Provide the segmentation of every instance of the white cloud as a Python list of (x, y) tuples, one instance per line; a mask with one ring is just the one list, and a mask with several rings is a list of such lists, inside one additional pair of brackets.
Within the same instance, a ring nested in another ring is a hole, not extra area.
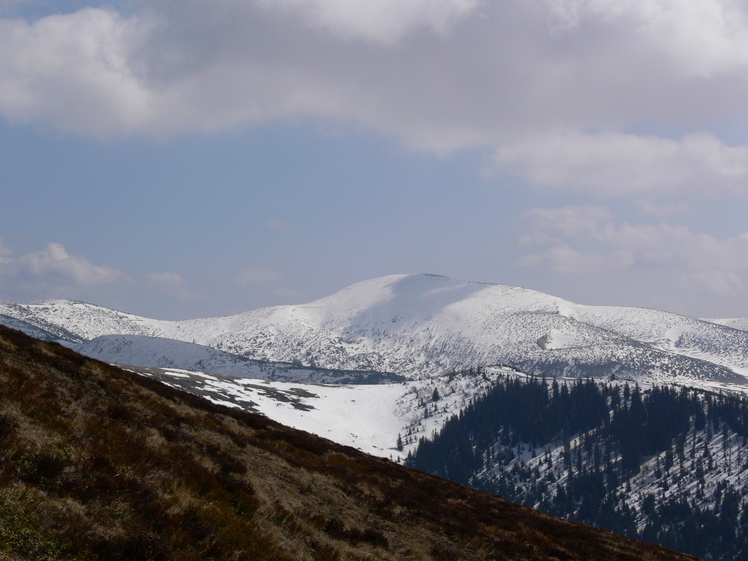
[(45, 250), (16, 257), (3, 245), (0, 255), (0, 283), (4, 289), (12, 293), (25, 294), (34, 297), (76, 297), (89, 291), (126, 284), (129, 280), (122, 271), (108, 266), (94, 264), (83, 256), (71, 254), (60, 243), (50, 243)]
[(150, 25), (137, 18), (126, 18), (110, 10), (87, 8), (74, 13), (44, 17), (31, 24), (17, 19), (0, 21), (0, 112), (10, 120), (23, 122), (37, 120), (53, 122), (59, 129), (87, 134), (108, 134), (144, 130), (154, 110), (154, 92), (149, 90), (138, 75), (137, 63), (133, 56), (140, 42), (148, 33)]
[(508, 143), (497, 150), (495, 157), (502, 169), (511, 171), (538, 185), (562, 188), (602, 195), (619, 195), (637, 193), (666, 193), (748, 192), (748, 146), (730, 147), (711, 134), (690, 134), (681, 140), (608, 132), (592, 134), (574, 131), (541, 136), (514, 143)]
[(236, 279), (236, 283), (243, 286), (250, 285), (262, 284), (281, 280), (282, 276), (272, 269), (266, 267), (264, 268), (244, 268), (239, 274)]
[(455, 21), (470, 14), (478, 5), (478, 0), (269, 0), (258, 0), (261, 5), (301, 18), (313, 27), (329, 31), (344, 38), (362, 39), (387, 44), (394, 44), (412, 29), (427, 28), (443, 34)]
[(688, 204), (682, 201), (674, 203), (665, 203), (650, 199), (642, 199), (642, 200), (636, 202), (643, 213), (654, 216), (664, 216), (686, 212), (692, 210), (692, 207)]
[(741, 289), (745, 287), (742, 277), (734, 271), (726, 271), (700, 271), (687, 276), (682, 279), (679, 284), (686, 288), (701, 288), (712, 294), (723, 296), (733, 294)]
[[(0, 115), (16, 123), (45, 123), (60, 131), (102, 136), (136, 134), (162, 136), (185, 132), (228, 129), (287, 118), (351, 120), (398, 137), (412, 147), (441, 151), (478, 146), (494, 151), (498, 168), (540, 185), (600, 194), (744, 192), (748, 183), (748, 146), (727, 146), (709, 127), (744, 125), (748, 110), (748, 21), (745, 4), (736, 0), (583, 0), (486, 2), (479, 0), (226, 0), (186, 2), (155, 0), (127, 17), (110, 9), (90, 8), (33, 21), (0, 19)], [(666, 131), (684, 131), (679, 139), (619, 132), (656, 120)]]
[(584, 27), (602, 23), (609, 26), (629, 26), (633, 32), (655, 45), (668, 54), (686, 72), (700, 76), (709, 76), (718, 72), (730, 72), (748, 66), (748, 6), (740, 0), (701, 0), (697, 1), (665, 0), (545, 0), (549, 10), (555, 17), (555, 22), (562, 31), (582, 33)]
[[(666, 0), (565, 2), (560, 4), (514, 0), (483, 2), (476, 0), (311, 0), (183, 2), (155, 0), (130, 17), (95, 7), (30, 22), (0, 19), (0, 114), (17, 122), (45, 121), (61, 131), (100, 135), (136, 134), (165, 135), (194, 130), (216, 130), (293, 117), (351, 119), (374, 129), (394, 133), (412, 145), (441, 151), (475, 145), (504, 147), (509, 139), (560, 130), (614, 130), (655, 117), (692, 131), (721, 120), (731, 122), (748, 100), (747, 27), (741, 6), (734, 0), (711, 0), (700, 3)], [(549, 18), (567, 23), (548, 26)], [(288, 20), (301, 17), (300, 26)]]
[(568, 237), (583, 237), (593, 233), (598, 229), (600, 224), (612, 218), (612, 213), (606, 208), (598, 206), (589, 205), (585, 206), (569, 206), (561, 208), (535, 208), (525, 214), (536, 227), (535, 232), (522, 238), (524, 243), (540, 243), (544, 244), (559, 242)]
[(526, 256), (520, 261), (521, 265), (528, 267), (536, 267), (549, 266), (555, 273), (569, 274), (582, 273), (586, 274), (597, 273), (608, 273), (628, 268), (632, 265), (632, 256), (628, 253), (623, 251), (606, 254), (601, 254), (590, 252), (584, 252), (562, 243), (549, 248), (541, 254), (534, 254)]
[(575, 207), (571, 206), (558, 209), (534, 209), (526, 215), (535, 231), (521, 240), (527, 245), (545, 245), (548, 249), (526, 256), (522, 262), (525, 266), (544, 267), (559, 273), (607, 273), (639, 267), (656, 268), (669, 271), (684, 284), (703, 287), (719, 295), (741, 286), (748, 273), (748, 232), (726, 239), (718, 239), (708, 234), (696, 233), (683, 226), (664, 223), (654, 225), (644, 224), (614, 223), (608, 210), (594, 206)]
[(159, 272), (146, 275), (144, 279), (136, 281), (121, 270), (108, 266), (95, 264), (85, 257), (70, 253), (61, 243), (49, 243), (44, 250), (17, 256), (0, 240), (0, 286), (6, 299), (31, 300), (50, 298), (67, 298), (97, 301), (121, 302), (122, 297), (132, 293), (133, 287), (137, 287), (138, 294), (149, 294), (161, 299), (164, 294), (182, 300), (194, 301), (201, 295), (176, 272)]
[(17, 274), (33, 279), (59, 279), (77, 286), (84, 287), (98, 286), (118, 282), (123, 276), (122, 272), (111, 267), (93, 264), (83, 256), (69, 254), (63, 245), (58, 243), (50, 243), (44, 251), (24, 255), (15, 261), (15, 269)]

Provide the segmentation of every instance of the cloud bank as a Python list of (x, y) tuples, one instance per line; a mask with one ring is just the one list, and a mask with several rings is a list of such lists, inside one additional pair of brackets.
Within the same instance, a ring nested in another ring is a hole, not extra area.
[(455, 21), (469, 15), (478, 5), (478, 0), (380, 0), (376, 2), (365, 0), (260, 0), (260, 4), (267, 8), (301, 20), (311, 27), (330, 32), (344, 39), (358, 39), (389, 45), (393, 45), (400, 40), (411, 30), (422, 28), (430, 29), (439, 33), (445, 33)]
[(679, 140), (650, 136), (616, 133), (602, 133), (592, 134), (575, 131), (533, 138), (526, 141), (504, 145), (496, 151), (495, 160), (502, 169), (513, 172), (534, 184), (597, 194), (618, 195), (658, 193), (663, 194), (697, 194), (711, 192), (748, 193), (748, 146), (730, 147), (710, 133), (691, 134)]
[[(158, 0), (129, 15), (94, 7), (32, 21), (0, 19), (0, 115), (15, 123), (42, 123), (64, 132), (98, 136), (144, 135), (167, 136), (184, 132), (228, 129), (281, 119), (345, 119), (398, 137), (413, 147), (439, 151), (475, 147), (494, 150), (499, 173), (508, 171), (539, 185), (614, 194), (638, 191), (693, 192), (711, 184), (724, 191), (745, 190), (747, 146), (730, 146), (713, 130), (734, 125), (734, 116), (748, 110), (748, 7), (736, 0), (685, 2), (678, 0), (586, 0), (481, 2), (477, 0), (361, 0), (199, 1), (186, 3)], [(636, 134), (631, 128), (649, 121), (661, 123), (664, 131), (681, 130), (680, 134)]]
[(527, 255), (522, 262), (525, 266), (546, 268), (554, 272), (564, 274), (606, 274), (638, 268), (656, 268), (668, 271), (679, 285), (698, 287), (718, 295), (727, 295), (745, 287), (743, 281), (748, 273), (748, 232), (722, 240), (708, 234), (693, 232), (684, 226), (661, 223), (656, 225), (623, 223), (617, 224), (610, 210), (602, 206), (569, 206), (555, 209), (537, 208), (528, 212), (527, 217), (533, 226), (533, 232), (522, 239), (525, 245), (545, 247), (542, 251)]
[(52, 293), (57, 296), (71, 298), (86, 291), (129, 282), (123, 271), (107, 266), (94, 264), (83, 256), (71, 254), (60, 243), (50, 243), (44, 250), (14, 258), (9, 248), (2, 246), (0, 253), (0, 284), (14, 292), (32, 295)]
[(165, 295), (179, 301), (194, 300), (200, 296), (179, 274), (171, 272), (152, 273), (139, 280), (114, 267), (94, 263), (82, 255), (70, 253), (63, 244), (52, 242), (40, 251), (17, 256), (0, 240), (0, 288), (11, 297), (20, 300), (34, 300), (46, 298), (81, 299), (92, 301), (103, 298), (114, 303), (135, 286), (141, 292), (150, 292), (161, 297)]

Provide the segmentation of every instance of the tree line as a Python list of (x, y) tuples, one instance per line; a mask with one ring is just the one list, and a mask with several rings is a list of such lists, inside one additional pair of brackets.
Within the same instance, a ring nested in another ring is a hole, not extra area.
[(748, 558), (748, 486), (742, 484), (748, 477), (748, 405), (745, 398), (682, 387), (656, 386), (644, 390), (636, 383), (578, 379), (571, 382), (532, 377), (507, 376), (499, 380), (493, 389), (451, 418), (433, 439), (422, 438), (406, 462), (413, 467), (502, 495), (508, 499), (558, 515), (707, 558), (723, 560)]

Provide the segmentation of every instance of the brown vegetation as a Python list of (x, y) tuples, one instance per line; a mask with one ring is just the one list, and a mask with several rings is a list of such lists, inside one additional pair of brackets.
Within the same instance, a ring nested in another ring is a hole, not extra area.
[(694, 558), (592, 528), (556, 519), (491, 496), (283, 426), (259, 416), (229, 409), (78, 355), (58, 345), (40, 342), (8, 329), (0, 327), (0, 559), (171, 560), (360, 560), (393, 559), (432, 560), (523, 559), (685, 560)]

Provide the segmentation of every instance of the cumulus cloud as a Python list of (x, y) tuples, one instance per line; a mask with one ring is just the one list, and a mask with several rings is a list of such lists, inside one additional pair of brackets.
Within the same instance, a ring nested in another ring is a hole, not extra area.
[(673, 203), (661, 202), (650, 199), (643, 199), (636, 202), (642, 212), (649, 215), (658, 216), (664, 216), (686, 212), (692, 209), (690, 205), (682, 201)]
[[(48, 122), (61, 131), (100, 135), (142, 134), (166, 135), (195, 130), (217, 130), (290, 117), (348, 119), (394, 135), (419, 148), (447, 150), (472, 146), (513, 148), (506, 142), (561, 130), (618, 130), (653, 118), (695, 132), (744, 110), (748, 96), (748, 29), (743, 6), (736, 0), (707, 0), (698, 3), (673, 0), (581, 0), (552, 2), (453, 0), (278, 0), (177, 2), (173, 0), (154, 0), (127, 17), (110, 9), (88, 8), (72, 13), (44, 17), (31, 23), (21, 20), (0, 20), (0, 115), (18, 122)], [(731, 153), (715, 139), (702, 140), (705, 149)], [(641, 143), (662, 148), (664, 142), (647, 137)], [(676, 144), (691, 146), (688, 137)]]
[(200, 297), (199, 292), (190, 286), (180, 274), (173, 272), (161, 272), (149, 274), (142, 279), (134, 279), (121, 270), (108, 266), (93, 263), (84, 256), (70, 253), (61, 243), (49, 243), (44, 250), (17, 256), (0, 240), (0, 287), (7, 298), (15, 299), (19, 301), (49, 298), (69, 298), (96, 301), (104, 300), (118, 302), (135, 288), (142, 294), (146, 293), (160, 297), (166, 295), (181, 300), (194, 300)]
[(711, 134), (691, 134), (679, 140), (650, 136), (641, 136), (611, 132), (593, 134), (575, 131), (542, 136), (515, 143), (508, 143), (497, 150), (495, 157), (497, 162), (503, 169), (511, 171), (538, 185), (557, 187), (596, 194), (615, 195), (645, 193), (697, 193), (722, 191), (733, 192), (748, 192), (748, 147), (730, 147)]
[(547, 6), (559, 28), (566, 31), (583, 32), (585, 27), (601, 23), (611, 26), (622, 25), (630, 26), (636, 33), (657, 45), (686, 71), (699, 76), (707, 76), (720, 72), (728, 72), (748, 66), (748, 6), (739, 0), (701, 0), (697, 2), (677, 0), (546, 0)]
[(637, 267), (660, 268), (671, 271), (681, 284), (701, 287), (719, 295), (743, 285), (743, 280), (748, 274), (748, 232), (726, 239), (720, 239), (708, 234), (693, 232), (684, 226), (661, 223), (655, 225), (645, 224), (614, 223), (611, 213), (605, 208), (594, 206), (570, 206), (557, 209), (534, 209), (526, 214), (534, 229), (533, 233), (521, 239), (525, 244), (546, 246), (543, 251), (526, 256), (523, 261), (525, 266), (544, 267), (559, 273), (608, 273)]
[[(253, 0), (152, 1), (129, 15), (94, 7), (34, 20), (0, 19), (0, 115), (16, 123), (43, 123), (61, 131), (90, 135), (171, 135), (191, 131), (216, 131), (289, 118), (347, 120), (400, 137), (408, 146), (442, 152), (474, 146), (493, 152), (496, 172), (509, 173), (536, 185), (603, 195), (745, 192), (748, 181), (748, 146), (730, 146), (708, 129), (744, 122), (748, 103), (748, 6), (737, 0), (563, 0), (486, 2), (479, 0)], [(683, 130), (679, 137), (631, 132), (641, 123), (656, 123), (665, 131)]]
[(108, 266), (94, 264), (83, 256), (70, 254), (62, 244), (50, 243), (45, 250), (16, 257), (4, 246), (0, 246), (0, 283), (12, 292), (25, 293), (43, 297), (51, 296), (66, 297), (74, 297), (87, 290), (96, 289), (128, 282), (127, 278), (122, 271)]
[(522, 237), (523, 243), (546, 244), (559, 242), (568, 237), (583, 237), (598, 230), (600, 224), (609, 221), (612, 217), (611, 211), (603, 207), (591, 205), (585, 206), (570, 206), (559, 208), (536, 208), (526, 213), (526, 217), (530, 220), (535, 228), (534, 233)]
[(398, 41), (410, 30), (420, 28), (427, 28), (444, 34), (453, 22), (473, 12), (478, 5), (478, 0), (380, 0), (373, 2), (366, 0), (259, 0), (261, 4), (270, 9), (278, 10), (302, 19), (311, 26), (332, 32), (342, 37), (392, 44)]
[(44, 251), (28, 254), (21, 257), (15, 263), (18, 274), (34, 279), (51, 278), (58, 278), (78, 286), (86, 287), (97, 286), (113, 283), (121, 279), (123, 275), (121, 271), (107, 266), (95, 265), (83, 256), (69, 254), (63, 245), (58, 243), (50, 243)]
[(733, 294), (744, 287), (743, 279), (738, 273), (728, 270), (719, 270), (715, 271), (699, 271), (681, 278), (678, 284), (685, 288), (700, 288), (705, 290), (710, 293), (720, 296), (725, 296)]
[(134, 55), (141, 40), (148, 35), (151, 25), (137, 18), (126, 18), (111, 10), (86, 8), (74, 13), (44, 17), (31, 24), (19, 19), (0, 20), (0, 112), (11, 121), (49, 121), (61, 130), (89, 134), (108, 134), (143, 130), (154, 110), (154, 92), (142, 81)]

